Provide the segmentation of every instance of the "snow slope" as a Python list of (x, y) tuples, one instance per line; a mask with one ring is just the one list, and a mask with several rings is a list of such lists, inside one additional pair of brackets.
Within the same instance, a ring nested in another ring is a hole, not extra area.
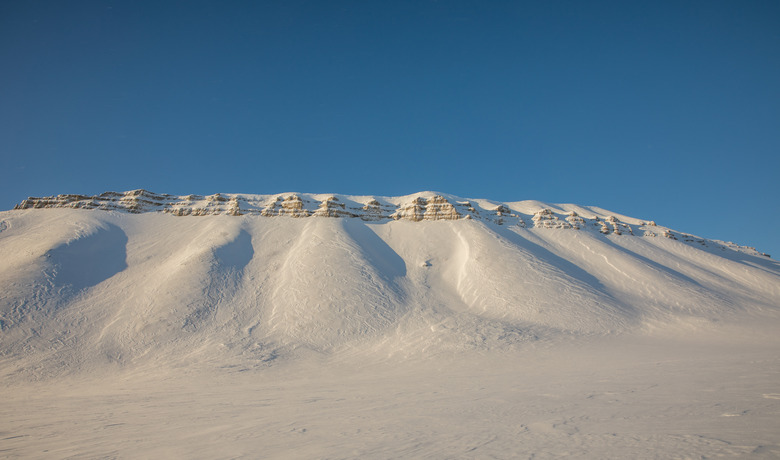
[[(174, 197), (138, 191), (97, 197), (31, 199), (0, 216), (0, 377), (11, 396), (5, 419), (20, 421), (24, 400), (36, 399), (42, 412), (58, 393), (104, 405), (104, 401), (67, 390), (73, 385), (115, 395), (126, 391), (126, 381), (164, 399), (195, 375), (215, 399), (257, 397), (250, 375), (274, 397), (276, 408), (297, 410), (291, 400), (313, 391), (321, 377), (336, 389), (340, 381), (360, 394), (359, 381), (377, 387), (369, 398), (390, 398), (373, 404), (375, 413), (394, 414), (393, 397), (415, 407), (415, 399), (393, 391), (395, 378), (403, 391), (453, 378), (471, 380), (440, 401), (423, 390), (419, 404), (471, 404), (471, 389), (486, 374), (497, 398), (512, 401), (513, 388), (505, 379), (520, 379), (541, 393), (546, 377), (528, 368), (571, 364), (570, 356), (579, 356), (577, 371), (556, 370), (550, 374), (592, 382), (588, 367), (600, 375), (622, 369), (605, 363), (615, 356), (632, 363), (634, 356), (620, 348), (646, 339), (664, 345), (656, 351), (626, 378), (638, 386), (635, 376), (654, 377), (651, 362), (661, 362), (687, 348), (669, 347), (668, 343), (702, 336), (690, 349), (719, 350), (716, 355), (687, 352), (687, 367), (716, 363), (700, 372), (724, 380), (728, 371), (714, 372), (725, 343), (738, 343), (770, 366), (766, 372), (779, 373), (774, 335), (780, 312), (780, 263), (749, 248), (704, 239), (596, 208), (535, 202), (498, 203), (427, 192), (398, 198), (292, 194), (285, 197), (252, 195), (217, 195), (222, 198)], [(563, 455), (547, 446), (577, 435), (546, 423), (541, 402), (534, 423), (514, 430), (538, 432), (536, 450), (517, 450), (506, 429), (517, 414), (495, 413), (497, 440), (483, 455), (505, 452)], [(298, 457), (387, 457), (411, 455), (464, 456), (478, 443), (459, 450), (393, 449), (392, 442), (374, 437), (346, 452), (321, 438)], [(663, 433), (645, 428), (633, 445), (625, 437), (613, 440), (628, 450), (610, 450), (606, 438), (585, 438), (579, 455), (606, 458), (639, 453)], [(112, 456), (86, 438), (73, 445), (54, 443), (63, 455)], [(684, 452), (729, 453), (692, 436), (675, 440)], [(11, 452), (26, 456), (40, 455), (33, 444), (17, 442)], [(780, 395), (763, 376), (751, 391)], [(296, 380), (291, 394), (275, 386), (276, 378)], [(242, 389), (232, 396), (205, 382), (218, 382)], [(752, 452), (762, 442), (780, 444), (770, 433), (746, 450)], [(294, 457), (284, 444), (276, 444), (275, 456)], [(137, 457), (168, 453), (162, 444)], [(355, 405), (340, 414), (355, 418), (361, 409)], [(572, 397), (580, 391), (574, 382), (563, 390)], [(670, 401), (657, 394), (641, 404)], [(769, 396), (770, 417), (780, 409)], [(182, 450), (207, 459), (221, 456)], [(319, 414), (336, 419), (339, 414), (329, 409)], [(674, 388), (675, 376), (658, 381)], [(220, 409), (220, 421), (230, 419), (230, 412)], [(237, 455), (253, 456), (243, 444)], [(289, 450), (298, 442), (284, 435)], [(38, 424), (25, 428), (39, 437)], [(265, 424), (280, 420), (266, 413)], [(248, 429), (252, 418), (238, 418)], [(192, 426), (182, 421), (180, 434)], [(406, 436), (400, 443), (420, 442)], [(14, 428), (0, 425), (12, 437)], [(617, 344), (606, 352), (602, 343)], [(752, 367), (744, 375), (758, 375)]]
[[(397, 210), (377, 219), (310, 217), (298, 219), (281, 214), (271, 218), (260, 213), (189, 215), (134, 208), (132, 212), (73, 209), (26, 209), (1, 213), (4, 230), (0, 234), (0, 315), (3, 354), (35, 356), (41, 369), (20, 364), (19, 371), (33, 374), (71, 371), (98, 363), (129, 363), (166, 356), (178, 360), (207, 347), (214, 360), (230, 356), (256, 357), (259, 362), (303, 348), (325, 353), (340, 350), (381, 350), (385, 354), (416, 354), (428, 349), (505, 348), (529, 340), (565, 334), (584, 335), (617, 333), (667, 327), (698, 327), (743, 315), (776, 315), (780, 293), (780, 263), (749, 250), (710, 241), (697, 244), (674, 238), (637, 236), (650, 227), (645, 222), (579, 206), (527, 202), (500, 204), (441, 196), (430, 192), (401, 198), (319, 196), (325, 202), (381, 202)], [(473, 218), (449, 218), (437, 211), (451, 202), (469, 204)], [(621, 222), (623, 233), (588, 224), (586, 218), (596, 223)], [(579, 215), (580, 227), (564, 225)], [(316, 202), (306, 194), (299, 203)], [(503, 217), (485, 210), (498, 208)]]

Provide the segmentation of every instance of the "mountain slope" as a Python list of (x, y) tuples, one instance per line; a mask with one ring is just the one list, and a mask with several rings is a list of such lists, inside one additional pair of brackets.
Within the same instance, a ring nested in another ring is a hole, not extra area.
[(780, 310), (780, 264), (750, 248), (698, 238), (651, 223), (577, 205), (552, 205), (536, 202), (496, 203), (427, 192), (399, 198), (316, 195), (261, 196), (257, 195), (219, 195), (213, 199), (159, 195), (140, 191), (109, 195), (101, 205), (99, 197), (29, 199), (16, 210), (0, 213), (0, 349), (3, 373), (35, 378), (67, 372), (160, 364), (210, 363), (215, 366), (264, 366), (278, 359), (308, 353), (335, 355), (365, 354), (377, 357), (422, 356), (444, 351), (510, 349), (538, 340), (671, 329), (691, 330), (748, 318), (775, 318)]

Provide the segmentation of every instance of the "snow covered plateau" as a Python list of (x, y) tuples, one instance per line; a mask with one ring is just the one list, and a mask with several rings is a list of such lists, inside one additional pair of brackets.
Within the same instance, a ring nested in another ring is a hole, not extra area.
[(780, 458), (780, 263), (753, 248), (703, 238), (595, 207), (527, 201), (505, 203), (427, 192), (398, 197), (287, 193), (276, 195), (229, 194), (174, 196), (140, 190), (91, 196), (65, 195), (28, 199), (0, 215), (0, 385), (5, 403), (0, 407), (0, 458)]

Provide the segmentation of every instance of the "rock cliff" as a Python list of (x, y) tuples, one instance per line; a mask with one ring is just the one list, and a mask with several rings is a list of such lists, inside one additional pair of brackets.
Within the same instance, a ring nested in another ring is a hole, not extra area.
[(588, 216), (582, 211), (589, 208), (572, 205), (547, 205), (537, 202), (497, 203), (486, 200), (466, 200), (458, 197), (431, 192), (422, 192), (402, 197), (387, 197), (305, 194), (254, 195), (250, 194), (177, 195), (159, 194), (140, 189), (126, 192), (107, 192), (94, 196), (67, 194), (45, 197), (30, 197), (14, 207), (18, 210), (50, 208), (76, 208), (135, 213), (156, 212), (168, 213), (177, 216), (194, 216), (217, 215), (307, 218), (312, 217), (343, 218), (357, 218), (367, 221), (407, 220), (413, 222), (447, 220), (479, 220), (495, 224), (551, 230), (579, 230), (592, 231), (607, 235), (621, 235), (649, 237), (664, 237), (695, 245), (726, 248), (762, 255), (753, 248), (740, 246), (733, 243), (710, 240), (658, 226), (655, 222), (629, 218), (621, 219), (614, 215), (594, 210)]

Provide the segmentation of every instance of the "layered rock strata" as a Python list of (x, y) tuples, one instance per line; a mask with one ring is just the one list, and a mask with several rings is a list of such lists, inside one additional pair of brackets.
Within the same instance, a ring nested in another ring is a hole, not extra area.
[(236, 216), (248, 215), (301, 218), (317, 217), (340, 218), (357, 218), (367, 221), (407, 220), (411, 222), (472, 219), (503, 225), (555, 230), (591, 230), (606, 235), (632, 235), (648, 237), (664, 237), (691, 244), (712, 245), (760, 254), (752, 248), (729, 243), (703, 239), (692, 235), (657, 226), (653, 221), (646, 222), (633, 219), (633, 225), (622, 221), (614, 215), (600, 215), (584, 216), (574, 211), (554, 210), (541, 204), (519, 210), (507, 204), (486, 204), (481, 200), (464, 200), (426, 192), (398, 198), (388, 197), (360, 197), (302, 194), (261, 195), (225, 194), (179, 196), (155, 193), (140, 189), (126, 192), (107, 192), (94, 196), (68, 194), (45, 197), (31, 197), (16, 205), (14, 209), (71, 208), (93, 209), (134, 213), (161, 212), (179, 216), (229, 215)]

